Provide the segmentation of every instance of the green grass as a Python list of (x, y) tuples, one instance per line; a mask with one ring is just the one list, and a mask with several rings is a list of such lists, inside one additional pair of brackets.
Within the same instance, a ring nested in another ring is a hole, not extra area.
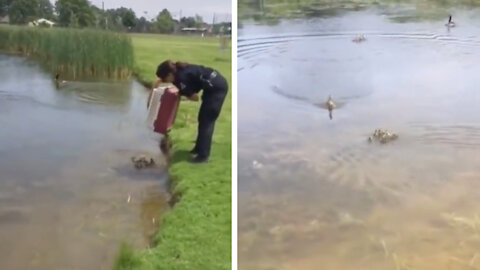
[(125, 79), (131, 76), (133, 69), (133, 49), (130, 38), (126, 35), (103, 31), (56, 28), (51, 29), (21, 26), (0, 26), (0, 51), (22, 54), (28, 56), (34, 57), (40, 61), (53, 72), (59, 72), (64, 77), (76, 79), (84, 77), (88, 77), (120, 79)]
[[(181, 197), (171, 211), (166, 214), (156, 238), (156, 247), (133, 253), (124, 247), (116, 260), (115, 270), (141, 269), (156, 270), (176, 270), (201, 269), (212, 270), (231, 269), (231, 99), (230, 90), (221, 114), (216, 124), (210, 162), (206, 165), (193, 165), (187, 162), (188, 152), (193, 146), (197, 130), (197, 114), (201, 103), (182, 101), (180, 107), (175, 125), (170, 134), (174, 151), (169, 172), (174, 185), (174, 193)], [(165, 59), (179, 60), (215, 68), (231, 82), (231, 51), (221, 52), (219, 40), (215, 38), (179, 37), (152, 35), (132, 35), (135, 54), (137, 76), (145, 83), (154, 82), (156, 66)]]

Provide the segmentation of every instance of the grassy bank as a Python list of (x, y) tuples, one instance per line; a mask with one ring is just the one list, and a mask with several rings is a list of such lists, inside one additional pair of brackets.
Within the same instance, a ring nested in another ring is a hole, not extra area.
[(37, 59), (53, 72), (60, 72), (63, 77), (73, 78), (90, 77), (120, 79), (129, 78), (133, 70), (133, 50), (130, 38), (125, 35), (102, 31), (90, 30), (62, 29), (58, 28), (50, 29), (31, 27), (9, 26), (0, 26), (0, 51), (23, 54)]
[(408, 5), (415, 6), (417, 15), (429, 19), (432, 17), (436, 19), (447, 14), (449, 9), (453, 7), (459, 8), (460, 7), (468, 8), (475, 7), (480, 7), (480, 0), (454, 0), (450, 1), (440, 0), (406, 0), (404, 1), (394, 0), (298, 0), (239, 0), (238, 5), (239, 20), (246, 20), (253, 19), (262, 23), (275, 23), (282, 18), (295, 18), (309, 16), (336, 16), (340, 8), (344, 10), (356, 10), (374, 6), (386, 8), (402, 5)]
[[(174, 185), (174, 192), (180, 195), (180, 200), (164, 218), (161, 228), (156, 237), (156, 246), (148, 250), (140, 251), (133, 251), (123, 248), (116, 262), (115, 270), (149, 269), (147, 270), (231, 269), (231, 96), (229, 92), (220, 116), (216, 124), (212, 148), (211, 161), (206, 165), (193, 165), (188, 163), (188, 152), (193, 146), (193, 142), (196, 136), (197, 126), (196, 120), (200, 103), (182, 101), (176, 123), (171, 133), (171, 138), (174, 145), (174, 152), (169, 173)], [(231, 51), (221, 52), (219, 40), (214, 38), (178, 37), (151, 35), (132, 35), (135, 54), (137, 76), (146, 83), (153, 82), (157, 65), (165, 59), (180, 60), (209, 66), (217, 69), (231, 82)]]

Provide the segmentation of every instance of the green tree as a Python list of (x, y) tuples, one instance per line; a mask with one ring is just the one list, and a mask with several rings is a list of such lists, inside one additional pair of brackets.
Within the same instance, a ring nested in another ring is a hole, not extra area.
[(199, 28), (204, 26), (205, 23), (204, 22), (202, 17), (201, 16), (197, 14), (196, 16), (195, 14), (195, 27), (199, 27)]
[(186, 27), (191, 28), (196, 26), (196, 22), (194, 17), (182, 17), (180, 21), (180, 23), (182, 27)]
[(91, 7), (94, 19), (95, 26), (98, 28), (106, 28), (104, 27), (105, 23), (105, 16), (103, 10), (94, 5), (91, 6)]
[(95, 17), (91, 6), (89, 0), (58, 0), (55, 5), (55, 8), (58, 15), (58, 21), (61, 26), (70, 26), (72, 22), (74, 25), (77, 21), (79, 27), (87, 27), (95, 25)]
[(13, 0), (0, 0), (0, 16), (4, 16), (8, 14), (8, 9)]
[(146, 19), (146, 18), (142, 16), (138, 21), (137, 26), (136, 24), (135, 31), (138, 32), (150, 32), (152, 28), (152, 23)]
[(126, 9), (128, 10), (123, 11), (121, 15), (122, 21), (123, 26), (130, 29), (134, 27), (137, 23), (137, 19), (135, 13), (132, 9)]
[(125, 30), (126, 28), (130, 29), (134, 28), (137, 24), (138, 20), (135, 13), (132, 9), (128, 9), (123, 7), (115, 9), (109, 9), (104, 12), (101, 12), (101, 20), (99, 23), (100, 27), (111, 30), (119, 30), (117, 31)]
[(51, 20), (54, 18), (53, 13), (53, 7), (50, 1), (51, 0), (37, 0), (38, 2), (38, 17), (47, 19)]
[(25, 24), (37, 18), (38, 14), (38, 4), (37, 0), (13, 0), (8, 9), (8, 13), (11, 23), (16, 24)]
[(161, 33), (172, 33), (174, 29), (174, 22), (172, 17), (170, 13), (167, 9), (163, 9), (158, 15), (156, 19), (156, 21), (154, 25), (155, 30)]
[(70, 19), (68, 26), (69, 24), (69, 27), (74, 28), (79, 28), (79, 21), (75, 13), (71, 13), (69, 20)]

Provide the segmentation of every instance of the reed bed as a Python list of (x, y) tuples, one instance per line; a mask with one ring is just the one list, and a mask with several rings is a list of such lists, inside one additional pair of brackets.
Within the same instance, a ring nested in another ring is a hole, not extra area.
[(9, 26), (0, 26), (0, 51), (25, 55), (35, 58), (45, 64), (51, 71), (61, 73), (62, 77), (66, 77), (75, 79), (87, 77), (118, 79), (128, 79), (132, 74), (134, 63), (133, 49), (130, 37), (126, 35), (112, 32), (93, 30), (65, 29), (55, 28), (51, 29), (31, 27)]

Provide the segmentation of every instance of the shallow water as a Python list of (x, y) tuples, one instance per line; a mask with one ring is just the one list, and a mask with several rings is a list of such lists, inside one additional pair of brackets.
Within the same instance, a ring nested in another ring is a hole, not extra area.
[[(50, 77), (34, 62), (22, 57), (0, 55), (0, 241), (0, 269), (22, 270), (27, 269), (111, 269), (114, 258), (121, 242), (127, 242), (139, 248), (147, 247), (154, 233), (158, 229), (161, 214), (167, 209), (167, 181), (165, 173), (165, 161), (159, 150), (158, 139), (145, 125), (147, 91), (138, 83), (67, 82), (57, 88)], [(140, 152), (148, 152), (156, 158), (156, 167), (148, 170), (138, 171), (131, 165), (130, 157)]]
[[(444, 20), (405, 21), (398, 23), (381, 10), (369, 9), (361, 11), (340, 13), (334, 17), (284, 21), (274, 26), (245, 24), (239, 32), (238, 52), (239, 90), (238, 96), (239, 194), (239, 269), (461, 269), (480, 269), (480, 209), (478, 205), (480, 169), (480, 109), (479, 105), (480, 36), (478, 12), (457, 10), (454, 14), (458, 27), (446, 29)], [(388, 144), (367, 143), (367, 138), (378, 127), (398, 133), (400, 139)], [(340, 104), (330, 120), (324, 106), (329, 95)], [(363, 32), (368, 41), (356, 44), (351, 40)]]

